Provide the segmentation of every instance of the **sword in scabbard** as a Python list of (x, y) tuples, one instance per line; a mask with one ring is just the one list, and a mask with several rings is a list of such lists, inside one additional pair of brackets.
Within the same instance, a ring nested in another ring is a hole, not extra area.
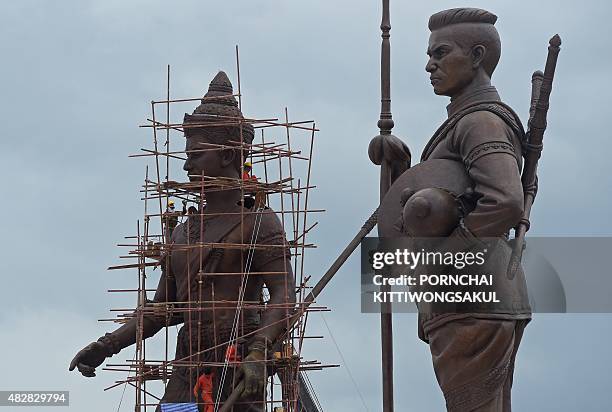
[(561, 39), (558, 34), (550, 38), (544, 73), (536, 71), (532, 78), (532, 94), (530, 116), (526, 138), (523, 147), (525, 162), (521, 180), (524, 194), (524, 208), (523, 215), (518, 225), (515, 229), (515, 238), (507, 272), (508, 279), (513, 279), (520, 265), (525, 243), (525, 235), (531, 225), (529, 220), (532, 206), (536, 197), (538, 181), (537, 176), (537, 165), (543, 149), (543, 137), (547, 124), (546, 118), (549, 106), (549, 101), (558, 55), (560, 51)]

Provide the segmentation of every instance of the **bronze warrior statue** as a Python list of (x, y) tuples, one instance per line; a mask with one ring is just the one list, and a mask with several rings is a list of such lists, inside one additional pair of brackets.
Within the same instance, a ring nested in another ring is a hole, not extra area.
[[(448, 119), (425, 147), (421, 160), (446, 159), (461, 162), (472, 183), (473, 200), (461, 222), (451, 235), (470, 245), (475, 238), (507, 237), (510, 230), (518, 224), (523, 212), (523, 190), (521, 179), (523, 130), (518, 115), (500, 100), (497, 90), (491, 83), (491, 77), (498, 63), (501, 52), (500, 38), (494, 25), (498, 17), (482, 9), (461, 8), (442, 11), (431, 16), (429, 22), (430, 36), (427, 52), (429, 59), (426, 66), (435, 94), (449, 96), (451, 101), (447, 107)], [(435, 372), (449, 411), (510, 411), (510, 398), (515, 358), (524, 329), (531, 316), (523, 273), (511, 279), (495, 279), (501, 296), (512, 296), (515, 306), (504, 313), (421, 314), (419, 319), (421, 336), (430, 346)], [(495, 273), (500, 278), (507, 272), (500, 270)]]
[[(379, 232), (382, 237), (414, 236), (419, 237), (443, 236), (450, 250), (471, 250), (489, 239), (501, 240), (493, 272), (495, 292), (503, 303), (495, 308), (474, 305), (462, 313), (431, 310), (419, 305), (419, 337), (429, 344), (436, 376), (445, 397), (447, 410), (455, 412), (506, 412), (511, 410), (510, 396), (516, 354), (525, 328), (531, 317), (524, 274), (520, 268), (512, 278), (506, 275), (512, 249), (508, 241), (509, 231), (517, 226), (523, 217), (524, 189), (521, 182), (522, 150), (526, 135), (517, 114), (502, 101), (490, 80), (501, 55), (500, 38), (494, 25), (498, 17), (488, 11), (470, 8), (456, 8), (435, 13), (429, 20), (430, 37), (427, 52), (429, 59), (426, 65), (435, 94), (451, 97), (447, 107), (448, 117), (424, 148), (420, 163), (398, 178), (381, 204), (379, 212)], [(449, 198), (449, 193), (459, 196), (459, 203)]]
[[(233, 407), (235, 411), (265, 411), (266, 356), (271, 355), (271, 342), (285, 330), (295, 302), (295, 286), (283, 226), (271, 209), (248, 209), (242, 205), (240, 187), (229, 190), (215, 190), (214, 184), (203, 184), (205, 207), (195, 213), (189, 213), (185, 221), (174, 228), (169, 243), (169, 251), (161, 262), (162, 274), (153, 300), (148, 302), (142, 325), (144, 339), (153, 336), (165, 326), (183, 323), (178, 333), (175, 363), (161, 403), (199, 402), (200, 410), (210, 410), (207, 401), (194, 395), (194, 389), (203, 384), (202, 377), (212, 384), (213, 401), (222, 402), (231, 391), (234, 380), (232, 367), (226, 371), (212, 364), (225, 364), (228, 352), (228, 344), (233, 334), (237, 338), (233, 356), (241, 359), (238, 373), (246, 384), (240, 402)], [(225, 72), (219, 72), (212, 81), (205, 97), (193, 113), (184, 117), (187, 159), (183, 167), (192, 182), (201, 182), (204, 176), (239, 182), (246, 150), (235, 142), (252, 143), (254, 131), (251, 125), (237, 122), (243, 117), (233, 96), (232, 86)], [(137, 317), (132, 317), (128, 322), (82, 349), (71, 362), (70, 370), (77, 368), (84, 376), (95, 377), (95, 370), (106, 358), (135, 343), (137, 334)], [(174, 306), (170, 318), (155, 314), (155, 307), (165, 307), (166, 303)], [(267, 309), (261, 310), (262, 289), (264, 284), (269, 292)], [(225, 243), (244, 246), (236, 248), (210, 248), (211, 243)], [(258, 272), (248, 277), (246, 285), (242, 290), (243, 272)], [(257, 237), (257, 247), (251, 250), (248, 245), (253, 235)], [(242, 301), (244, 306), (237, 317), (237, 304)], [(217, 124), (206, 126), (207, 121)], [(212, 308), (213, 300), (218, 306)]]

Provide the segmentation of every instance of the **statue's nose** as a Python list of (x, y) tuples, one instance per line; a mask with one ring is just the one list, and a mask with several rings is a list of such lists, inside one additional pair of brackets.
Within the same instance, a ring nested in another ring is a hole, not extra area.
[(183, 170), (187, 172), (189, 172), (191, 168), (191, 163), (189, 157), (185, 161), (183, 166)]
[(432, 59), (429, 59), (427, 63), (425, 68), (426, 72), (431, 73), (433, 73), (436, 69), (436, 64), (432, 62)]

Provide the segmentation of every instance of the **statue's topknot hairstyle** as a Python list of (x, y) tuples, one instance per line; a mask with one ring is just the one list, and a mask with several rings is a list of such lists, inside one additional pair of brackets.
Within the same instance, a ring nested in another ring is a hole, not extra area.
[(428, 26), (431, 31), (433, 31), (449, 25), (463, 23), (481, 23), (494, 25), (497, 20), (497, 16), (490, 12), (482, 9), (474, 8), (453, 8), (436, 13), (430, 17)]
[(480, 44), (486, 47), (487, 51), (482, 66), (488, 75), (492, 76), (501, 56), (501, 42), (497, 31), (494, 25), (497, 20), (497, 16), (490, 12), (482, 9), (474, 8), (456, 8), (437, 12), (430, 17), (428, 27), (432, 32), (453, 25), (460, 25), (455, 34), (457, 43), (461, 45), (466, 51), (476, 44)]

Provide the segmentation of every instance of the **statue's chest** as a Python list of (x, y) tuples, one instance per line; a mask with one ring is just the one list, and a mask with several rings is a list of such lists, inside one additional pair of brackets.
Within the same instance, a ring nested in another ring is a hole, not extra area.
[(461, 161), (461, 157), (458, 151), (452, 143), (455, 131), (456, 129), (454, 121), (451, 125), (442, 125), (430, 140), (424, 150), (421, 157), (421, 161), (433, 159), (440, 159), (457, 160)]
[(205, 225), (198, 235), (194, 236), (194, 232), (186, 229), (194, 229), (185, 224), (178, 228), (178, 232), (175, 236), (171, 254), (171, 267), (175, 278), (177, 290), (177, 298), (183, 300), (201, 286), (208, 287), (214, 278), (217, 285), (229, 283), (234, 276), (222, 276), (218, 274), (229, 273), (240, 273), (242, 266), (242, 262), (246, 260), (244, 249), (240, 248), (240, 235), (239, 224), (225, 221), (216, 222), (212, 221)]

